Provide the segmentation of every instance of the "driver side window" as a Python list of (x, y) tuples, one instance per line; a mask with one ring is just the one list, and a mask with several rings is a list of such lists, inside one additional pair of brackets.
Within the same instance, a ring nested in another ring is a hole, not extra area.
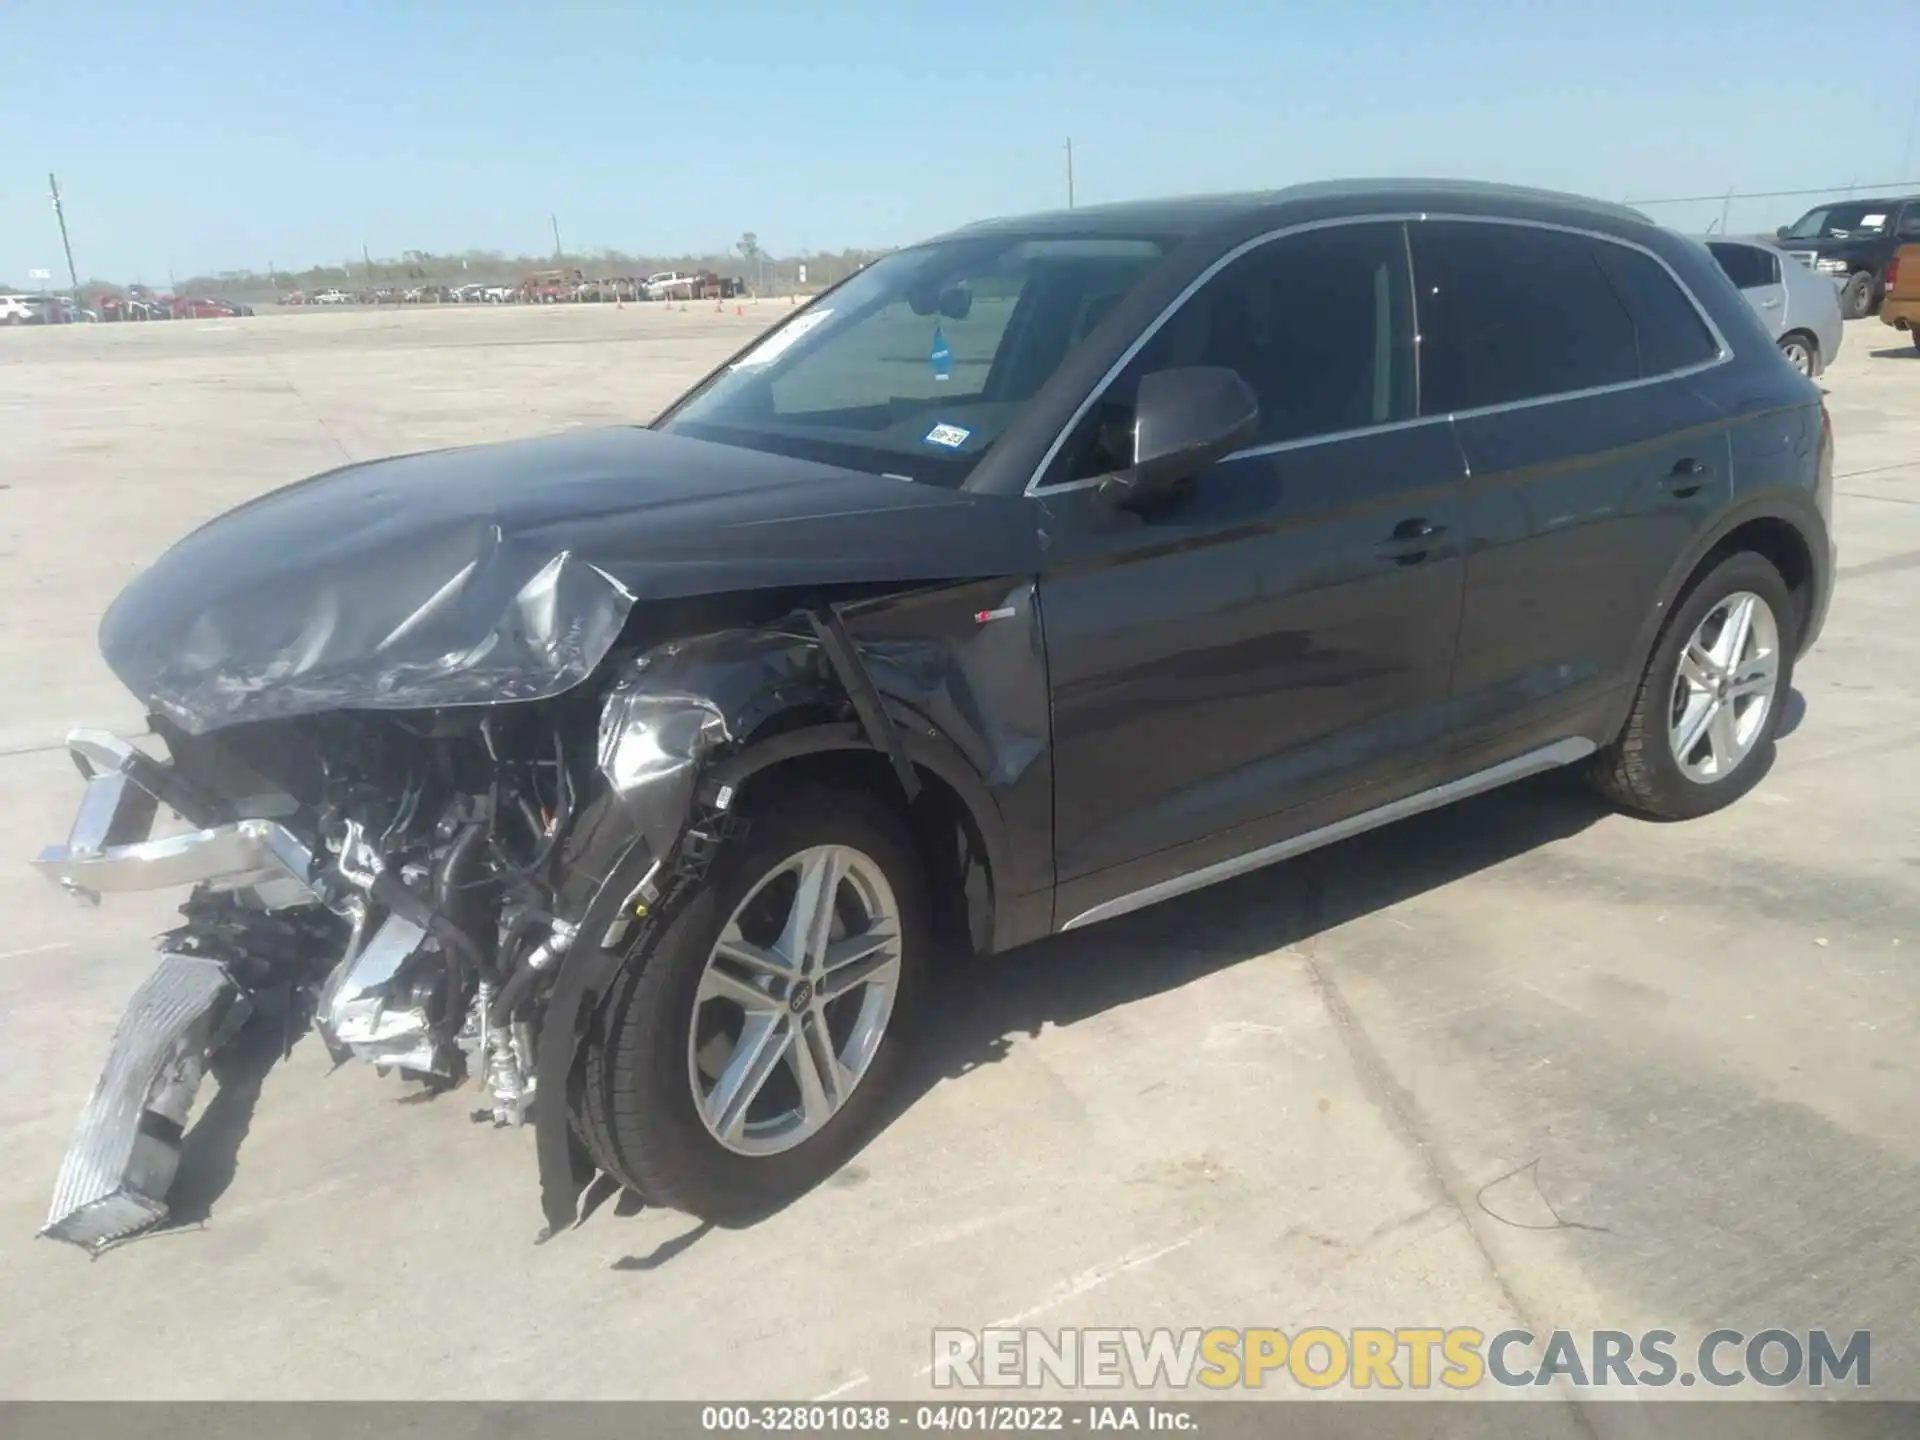
[(1414, 417), (1415, 364), (1411, 288), (1404, 231), (1398, 222), (1367, 222), (1303, 232), (1268, 241), (1231, 262), (1170, 315), (1090, 410), (1046, 483), (1093, 478), (1129, 464), (1133, 398), (1141, 377), (1157, 370), (1192, 366), (1222, 366), (1235, 369), (1255, 392), (1260, 414), (1257, 447), (1355, 431)]

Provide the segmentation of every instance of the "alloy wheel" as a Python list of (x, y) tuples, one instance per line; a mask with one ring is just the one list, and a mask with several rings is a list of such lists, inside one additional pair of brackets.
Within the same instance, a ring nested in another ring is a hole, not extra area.
[(1751, 592), (1739, 591), (1725, 597), (1704, 616), (1681, 654), (1670, 709), (1669, 742), (1681, 773), (1693, 783), (1710, 784), (1725, 779), (1748, 757), (1766, 731), (1780, 676), (1779, 626), (1768, 602)]
[(1797, 372), (1811, 379), (1813, 372), (1813, 361), (1812, 352), (1805, 342), (1797, 339), (1791, 339), (1781, 343), (1781, 352)]
[(872, 1064), (892, 1014), (900, 976), (902, 930), (898, 903), (882, 869), (872, 858), (850, 847), (831, 845), (804, 849), (767, 873), (736, 908), (709, 954), (697, 988), (687, 1067), (697, 1113), (720, 1145), (741, 1155), (766, 1156), (789, 1150), (815, 1135), (843, 1107)]

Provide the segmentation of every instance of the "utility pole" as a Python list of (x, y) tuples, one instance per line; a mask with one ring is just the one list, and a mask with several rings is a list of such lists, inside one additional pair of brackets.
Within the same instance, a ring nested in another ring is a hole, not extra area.
[(60, 231), (71, 284), (71, 293), (76, 306), (81, 302), (80, 290), (56, 177), (50, 171), (48, 178), (52, 205)]
[(556, 263), (561, 261), (564, 253), (559, 229), (557, 221), (557, 213), (551, 213), (550, 217), (554, 238), (554, 256)]
[(1073, 149), (1071, 137), (1067, 137), (1065, 144), (1067, 203), (1069, 209), (1074, 208), (1075, 203), (1074, 186)]
[(367, 280), (370, 286), (374, 277), (374, 269), (368, 245), (363, 241), (363, 260), (366, 266)]

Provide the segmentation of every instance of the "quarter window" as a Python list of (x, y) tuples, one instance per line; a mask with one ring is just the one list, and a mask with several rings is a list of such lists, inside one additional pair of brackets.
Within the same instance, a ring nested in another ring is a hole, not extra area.
[[(1639, 250), (1598, 240), (1589, 243), (1626, 306), (1635, 325), (1642, 377), (1653, 377), (1713, 361), (1719, 354), (1719, 344), (1694, 303), (1661, 263)], [(1780, 257), (1775, 251), (1756, 251), (1769, 263), (1773, 283), (1780, 281)]]

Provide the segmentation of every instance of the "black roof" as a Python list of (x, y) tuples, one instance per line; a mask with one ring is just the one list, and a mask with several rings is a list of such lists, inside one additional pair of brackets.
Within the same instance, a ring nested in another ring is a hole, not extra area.
[(1112, 235), (1183, 238), (1280, 217), (1277, 212), (1302, 212), (1301, 219), (1384, 210), (1459, 210), (1469, 213), (1509, 213), (1537, 218), (1554, 215), (1570, 220), (1605, 221), (1609, 226), (1653, 224), (1648, 217), (1624, 205), (1554, 191), (1460, 180), (1400, 179), (1361, 179), (1313, 182), (1267, 191), (1130, 201), (981, 221), (949, 233), (958, 236)]

